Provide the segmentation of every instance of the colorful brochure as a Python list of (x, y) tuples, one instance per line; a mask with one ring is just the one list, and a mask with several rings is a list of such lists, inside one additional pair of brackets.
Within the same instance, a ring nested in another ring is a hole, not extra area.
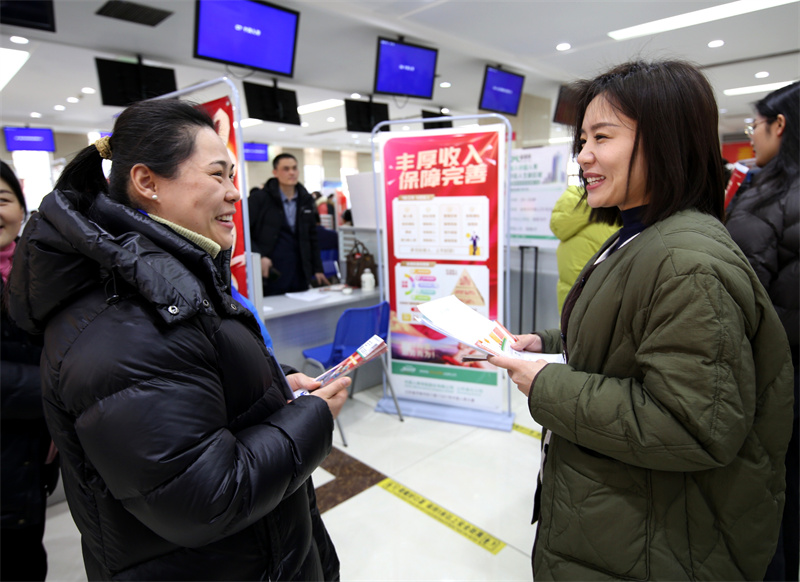
[(545, 354), (515, 350), (510, 346), (517, 339), (500, 323), (486, 318), (454, 296), (450, 295), (417, 306), (417, 322), (448, 336), (487, 354), (504, 356), (533, 361), (541, 359), (556, 362), (563, 362), (563, 356), (559, 354)]
[(366, 363), (388, 351), (388, 346), (378, 335), (374, 335), (363, 344), (350, 356), (315, 379), (320, 382), (324, 386), (339, 377), (345, 375)]

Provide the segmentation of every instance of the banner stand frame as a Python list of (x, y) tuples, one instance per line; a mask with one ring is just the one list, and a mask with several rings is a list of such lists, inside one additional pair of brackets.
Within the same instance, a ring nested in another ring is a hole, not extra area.
[[(396, 124), (427, 123), (442, 121), (453, 121), (489, 119), (497, 120), (506, 126), (506, 173), (503, 192), (497, 193), (505, 199), (505, 253), (504, 292), (505, 298), (502, 316), (498, 316), (502, 322), (510, 311), (510, 249), (510, 211), (509, 196), (511, 169), (511, 158), (513, 131), (510, 121), (505, 116), (494, 113), (485, 114), (394, 120), (383, 121), (374, 126), (371, 133), (371, 143), (373, 170), (373, 189), (375, 198), (376, 238), (378, 242), (377, 257), (377, 264), (381, 266), (377, 279), (380, 301), (389, 300), (388, 291), (384, 288), (383, 273), (381, 218), (379, 194), (381, 190), (378, 179), (379, 173), (374, 170), (377, 166), (376, 143), (377, 133), (385, 127)], [(500, 371), (506, 381), (507, 393), (507, 410), (499, 413), (454, 406), (449, 406), (402, 398), (396, 398), (405, 415), (499, 430), (512, 431), (514, 415), (511, 410), (511, 381), (505, 371)], [(391, 396), (387, 396), (386, 373), (385, 368), (382, 373), (383, 383), (383, 395), (376, 406), (375, 411), (391, 414), (399, 414)], [(388, 337), (391, 343), (391, 332)]]

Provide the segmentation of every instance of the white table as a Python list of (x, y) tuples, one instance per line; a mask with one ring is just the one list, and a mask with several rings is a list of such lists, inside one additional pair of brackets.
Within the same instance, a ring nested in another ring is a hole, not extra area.
[[(325, 292), (320, 299), (310, 302), (293, 299), (284, 295), (264, 297), (262, 301), (263, 320), (272, 339), (275, 353), (279, 362), (290, 365), (302, 372), (305, 359), (302, 354), (302, 350), (333, 341), (336, 325), (341, 314), (348, 308), (373, 306), (380, 301), (378, 289), (364, 293), (361, 289), (354, 289), (352, 294), (331, 291)], [(359, 369), (356, 389), (374, 386), (381, 382), (381, 368), (379, 360), (367, 364)], [(313, 376), (314, 372), (309, 369), (308, 374)]]

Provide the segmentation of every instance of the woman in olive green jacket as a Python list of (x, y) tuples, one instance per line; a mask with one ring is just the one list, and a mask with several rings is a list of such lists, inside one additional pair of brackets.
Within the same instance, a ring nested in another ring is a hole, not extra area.
[(567, 295), (587, 261), (595, 254), (600, 247), (618, 228), (604, 223), (590, 222), (590, 209), (582, 197), (583, 189), (575, 186), (570, 186), (561, 195), (554, 206), (550, 221), (550, 229), (560, 241), (556, 250), (556, 256), (558, 268), (557, 296), (558, 300), (558, 310), (560, 314)]
[(566, 365), (492, 357), (489, 361), (504, 368), (528, 399), (531, 416), (547, 430), (533, 567), (535, 580), (761, 580), (776, 546), (784, 495), (784, 456), (791, 431), (792, 368), (786, 335), (767, 295), (747, 261), (720, 222), (724, 190), (717, 132), (717, 108), (711, 87), (701, 73), (686, 63), (666, 61), (624, 64), (595, 79), (578, 84), (580, 101), (574, 148), (593, 215), (609, 223), (621, 216), (623, 227), (586, 266), (564, 304), (561, 329), (521, 336), (515, 347), (536, 352), (565, 352)]

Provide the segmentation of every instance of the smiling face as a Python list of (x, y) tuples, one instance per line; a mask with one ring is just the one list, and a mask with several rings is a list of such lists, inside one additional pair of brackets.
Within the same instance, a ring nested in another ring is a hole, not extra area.
[(19, 201), (10, 186), (4, 180), (0, 179), (0, 249), (4, 249), (15, 240), (19, 232), (24, 216), (24, 211)]
[(631, 158), (636, 136), (637, 122), (614, 109), (603, 95), (599, 95), (591, 101), (586, 110), (581, 128), (582, 149), (577, 158), (586, 181), (587, 202), (591, 208), (608, 208), (617, 206), (621, 211), (646, 204), (649, 198), (646, 194), (645, 185), (646, 172), (643, 157), (639, 150), (631, 168)]
[[(217, 242), (224, 250), (232, 247), (234, 240), (234, 224), (235, 204), (241, 197), (233, 182), (234, 170), (227, 148), (220, 138), (211, 128), (203, 127), (196, 132), (194, 153), (179, 166), (177, 176), (169, 179), (149, 173), (139, 165), (138, 175), (136, 166), (132, 171), (132, 181), (139, 185), (143, 209), (158, 216)], [(158, 199), (152, 199), (151, 191)]]

